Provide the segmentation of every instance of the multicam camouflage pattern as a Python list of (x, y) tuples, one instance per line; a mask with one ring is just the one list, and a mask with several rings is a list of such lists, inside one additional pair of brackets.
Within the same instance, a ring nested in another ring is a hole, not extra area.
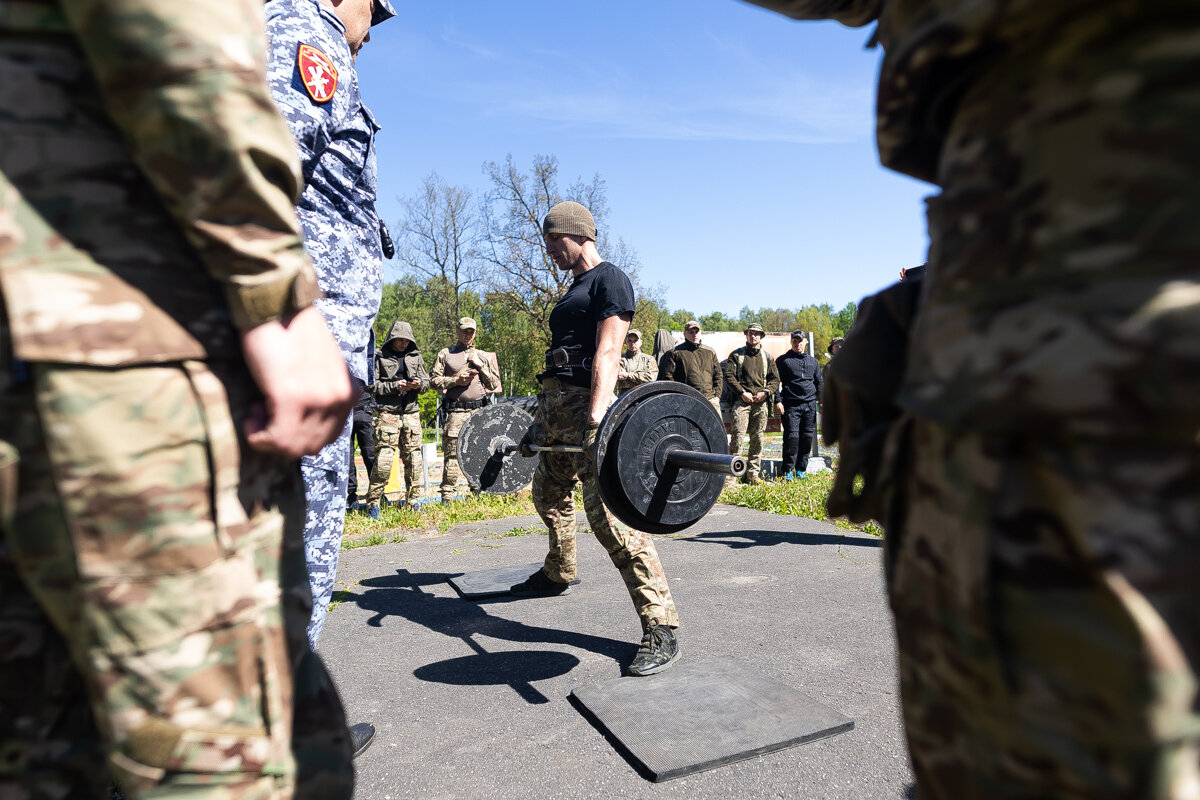
[(748, 432), (749, 438), (747, 449), (747, 479), (758, 477), (761, 471), (761, 454), (763, 447), (763, 435), (765, 431), (769, 412), (769, 402), (765, 400), (755, 403), (747, 404), (739, 399), (730, 408), (730, 424), (729, 453), (735, 455), (741, 452), (742, 442)]
[(291, 205), (299, 192), (300, 176), (292, 141), (263, 84), (262, 5), (252, 0), (220, 0), (193, 14), (150, 0), (113, 0), (101, 6), (76, 0), (6, 0), (0, 16), (0, 67), (4, 113), (0, 117), (0, 275), (16, 355), (28, 361), (117, 365), (212, 357), (241, 357), (235, 328), (277, 318), (311, 303), (317, 292)]
[(820, 2), (761, 2), (798, 17), (841, 14), (858, 25), (880, 14), (879, 39), (886, 47), (879, 92), (879, 149), (884, 164), (940, 185), (942, 192), (928, 201), (931, 248), (899, 395), (862, 397), (860, 407), (907, 409), (889, 436), (880, 481), (899, 480), (901, 489), (881, 515), (888, 526), (888, 570), (898, 635), (905, 717), (920, 798), (1081, 797), (1200, 798), (1197, 676), (1200, 636), (1195, 621), (1197, 446), (1200, 423), (1200, 226), (1200, 174), (1194, 154), (1200, 149), (1200, 8), (1183, 0), (1152, 3), (920, 0)]
[(353, 776), (343, 713), (331, 680), (301, 634), (311, 607), (299, 536), (302, 497), (296, 467), (248, 450), (238, 434), (246, 408), (259, 397), (241, 363), (236, 329), (280, 318), (310, 304), (318, 293), (292, 208), (301, 181), (293, 144), (264, 84), (261, 2), (220, 0), (197, 7), (146, 0), (6, 0), (0, 13), (0, 165), (0, 642), (0, 797), (102, 797), (110, 768), (131, 798), (185, 791), (196, 798), (350, 797)]
[(619, 371), (627, 373), (629, 377), (624, 379), (618, 378), (617, 383), (618, 396), (639, 385), (655, 380), (658, 372), (658, 366), (656, 360), (650, 355), (639, 351), (633, 352), (626, 350), (622, 355), (618, 368)]
[(1196, 707), (1200, 639), (1196, 635), (1196, 566), (1200, 559), (1200, 464), (1194, 451), (1154, 444), (1130, 444), (1115, 452), (1108, 442), (953, 432), (935, 424), (909, 421), (915, 456), (905, 467), (907, 512), (888, 527), (889, 593), (897, 627), (904, 717), (920, 797), (941, 800), (964, 798), (1200, 798), (1200, 719)]
[[(648, 534), (628, 528), (613, 517), (603, 505), (590, 459), (585, 454), (541, 452), (533, 480), (532, 497), (539, 514), (549, 530), (550, 547), (543, 570), (551, 580), (568, 583), (576, 578), (576, 512), (572, 495), (577, 482), (581, 480), (585, 512), (592, 531), (620, 572), (644, 628), (654, 621), (658, 624), (677, 626), (679, 621), (666, 576), (651, 538)], [(557, 383), (553, 389), (547, 388), (539, 395), (536, 420), (545, 429), (547, 444), (580, 445), (590, 405), (590, 390)]]
[(370, 485), (366, 499), (367, 505), (379, 505), (390, 477), (395, 457), (399, 454), (402, 474), (399, 482), (405, 487), (405, 499), (410, 501), (422, 498), (424, 491), (423, 484), (419, 483), (423, 475), (423, 461), (421, 453), (422, 431), (419, 412), (401, 415), (381, 411), (376, 415), (374, 431), (376, 450), (376, 461), (370, 477)]
[[(0, 672), (5, 711), (0, 720), (0, 797), (91, 797), (110, 769), (129, 796), (185, 785), (202, 798), (292, 798), (302, 753), (312, 795), (350, 798), (353, 779), (343, 712), (330, 680), (301, 633), (311, 606), (299, 547), (300, 483), (294, 464), (248, 450), (238, 437), (242, 415), (254, 397), (251, 379), (239, 369), (184, 363), (115, 370), (27, 364), (32, 380), (16, 383), (12, 368), (0, 368), (0, 440), (21, 456), (10, 470), (0, 551)], [(322, 722), (313, 741), (292, 738), (294, 703)]]
[(443, 431), (443, 472), (439, 491), (443, 500), (453, 499), (457, 486), (462, 479), (462, 475), (457, 456), (457, 441), (463, 425), (475, 410), (449, 410), (446, 415), (446, 421)]

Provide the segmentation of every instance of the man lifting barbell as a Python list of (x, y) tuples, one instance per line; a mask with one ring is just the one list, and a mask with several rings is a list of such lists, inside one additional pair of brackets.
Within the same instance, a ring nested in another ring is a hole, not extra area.
[(680, 624), (664, 570), (650, 536), (618, 522), (603, 504), (598, 486), (594, 446), (601, 422), (612, 400), (623, 342), (634, 311), (634, 292), (629, 278), (617, 266), (603, 260), (595, 247), (596, 231), (592, 214), (579, 203), (563, 202), (554, 206), (544, 218), (543, 229), (547, 254), (560, 269), (570, 269), (575, 279), (549, 316), (551, 343), (545, 371), (538, 376), (542, 384), (536, 419), (544, 433), (544, 445), (582, 445), (583, 452), (540, 451), (532, 489), (533, 502), (549, 531), (549, 552), (541, 569), (509, 591), (518, 597), (567, 595), (576, 573), (574, 486), (581, 479), (585, 510), (591, 529), (619, 570), (641, 620), (644, 633), (640, 649), (628, 669), (633, 676), (653, 675), (668, 668), (681, 656), (675, 629)]

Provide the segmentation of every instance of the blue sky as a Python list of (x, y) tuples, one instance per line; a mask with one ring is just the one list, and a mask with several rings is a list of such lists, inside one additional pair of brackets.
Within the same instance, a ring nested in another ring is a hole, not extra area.
[(847, 29), (834, 23), (799, 23), (735, 0), (610, 0), (605, 3), (462, 0), (423, 3), (394, 0), (399, 16), (376, 28), (358, 63), (362, 93), (379, 120), (380, 214), (391, 224), (401, 215), (398, 198), (412, 195), (429, 172), (479, 193), (488, 188), (481, 165), (511, 155), (525, 169), (537, 153), (557, 156), (563, 185), (598, 172), (607, 184), (610, 231), (638, 250), (644, 283), (663, 285), (667, 306), (700, 313), (827, 302), (839, 307), (894, 280), (900, 267), (924, 262), (927, 245), (922, 200), (932, 188), (880, 168), (874, 145), (874, 85), (881, 51), (864, 49), (871, 29)]

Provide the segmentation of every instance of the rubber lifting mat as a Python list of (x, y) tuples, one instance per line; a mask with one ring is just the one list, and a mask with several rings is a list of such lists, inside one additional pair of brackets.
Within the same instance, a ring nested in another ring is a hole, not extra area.
[(571, 695), (589, 718), (612, 738), (657, 783), (842, 733), (854, 727), (853, 720), (776, 680), (728, 657), (692, 661), (682, 660), (664, 673), (647, 677), (623, 677), (575, 689)]
[[(447, 580), (464, 599), (478, 599), (506, 595), (512, 586), (523, 581), (543, 566), (542, 562), (503, 567), (461, 574), (447, 577)], [(572, 585), (580, 584), (578, 578), (572, 581)]]

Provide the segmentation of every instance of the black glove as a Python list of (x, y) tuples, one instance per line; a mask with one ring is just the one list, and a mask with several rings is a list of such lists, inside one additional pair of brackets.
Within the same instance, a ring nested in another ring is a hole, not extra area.
[[(907, 362), (908, 338), (918, 306), (921, 283), (904, 281), (862, 300), (856, 321), (836, 359), (830, 363), (821, 398), (823, 439), (827, 445), (839, 443), (839, 465), (826, 507), (831, 516), (844, 516), (857, 523), (873, 518), (887, 525), (898, 477), (897, 468), (907, 447), (902, 409), (895, 403)], [(854, 484), (861, 476), (862, 490), (855, 492)]]
[(518, 451), (523, 457), (531, 458), (536, 456), (538, 452), (532, 449), (532, 445), (540, 445), (544, 443), (546, 438), (545, 431), (541, 423), (535, 421), (526, 431), (518, 445)]

